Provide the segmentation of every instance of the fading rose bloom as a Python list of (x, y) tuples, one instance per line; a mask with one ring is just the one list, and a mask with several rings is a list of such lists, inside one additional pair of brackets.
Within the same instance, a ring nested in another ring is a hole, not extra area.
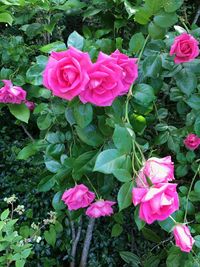
[(174, 164), (171, 159), (171, 156), (168, 156), (163, 158), (158, 158), (154, 157), (150, 158), (145, 162), (144, 166), (140, 171), (136, 180), (137, 186), (139, 187), (143, 187), (147, 186), (148, 188), (148, 183), (146, 179), (147, 176), (151, 181), (154, 184), (162, 183), (166, 183), (175, 179), (174, 176)]
[(26, 98), (26, 91), (22, 89), (23, 88), (17, 86), (13, 86), (12, 82), (9, 80), (3, 80), (4, 85), (0, 90), (0, 103), (5, 103), (20, 104), (24, 102)]
[(193, 134), (189, 134), (184, 141), (185, 146), (190, 150), (194, 150), (198, 148), (200, 144), (200, 139), (197, 135)]
[(115, 52), (111, 54), (111, 58), (112, 57), (117, 59), (117, 63), (122, 69), (122, 82), (124, 86), (123, 90), (121, 91), (120, 95), (126, 94), (128, 92), (131, 85), (138, 77), (138, 71), (137, 58), (130, 58), (126, 55), (122, 53), (121, 54), (119, 50), (116, 50)]
[(195, 241), (192, 237), (189, 229), (186, 225), (180, 224), (179, 224), (174, 227), (173, 232), (175, 238), (176, 246), (180, 248), (182, 252), (190, 252)]
[(120, 95), (124, 90), (124, 86), (122, 82), (122, 69), (117, 63), (116, 59), (101, 52), (100, 52), (96, 63), (94, 63), (92, 68), (88, 72), (90, 80), (85, 91), (81, 92), (80, 96), (80, 100), (84, 103), (89, 102), (97, 106), (109, 106), (112, 104), (116, 97)]
[(86, 215), (92, 218), (98, 218), (104, 216), (109, 216), (114, 213), (113, 212), (112, 206), (116, 203), (115, 202), (106, 200), (100, 200), (93, 203), (88, 207), (86, 211)]
[(47, 64), (45, 69), (43, 73), (43, 85), (52, 91), (54, 95), (67, 100), (71, 100), (85, 90), (87, 84), (89, 80), (88, 76), (87, 71), (91, 66), (92, 64), (88, 53), (84, 53), (72, 47), (70, 47), (67, 51), (61, 52), (52, 52), (50, 56)]
[(175, 54), (174, 62), (177, 64), (191, 61), (199, 55), (199, 49), (198, 45), (199, 43), (194, 37), (189, 34), (185, 33), (182, 33), (182, 34), (176, 37), (172, 46), (171, 47), (170, 54), (171, 56)]
[(133, 188), (132, 195), (133, 204), (136, 206), (136, 205), (140, 204), (139, 211), (139, 215), (140, 219), (144, 221), (149, 224), (150, 224), (157, 220), (161, 221), (166, 219), (174, 212), (179, 209), (179, 202), (178, 195), (176, 191), (176, 188), (177, 184), (163, 183), (159, 183), (161, 184), (157, 184), (150, 188)]
[(30, 111), (33, 111), (35, 107), (35, 106), (34, 102), (32, 102), (27, 100), (24, 102), (26, 106), (27, 106)]
[(76, 210), (80, 208), (84, 208), (90, 205), (91, 202), (95, 199), (95, 195), (94, 193), (89, 191), (89, 190), (85, 185), (81, 184), (79, 185), (74, 186), (76, 187), (71, 188), (64, 192), (63, 196), (62, 194), (62, 199), (66, 205), (67, 205), (69, 210)]

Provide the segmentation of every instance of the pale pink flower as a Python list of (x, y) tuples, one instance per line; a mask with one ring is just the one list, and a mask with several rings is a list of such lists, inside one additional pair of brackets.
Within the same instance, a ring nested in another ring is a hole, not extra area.
[(115, 202), (106, 200), (100, 200), (93, 203), (88, 207), (86, 211), (86, 215), (92, 218), (98, 218), (104, 216), (109, 216), (114, 213), (113, 212), (112, 206), (116, 203)]
[(10, 80), (3, 80), (4, 85), (0, 90), (0, 103), (7, 103), (16, 104), (20, 104), (24, 102), (26, 98), (26, 91), (21, 88), (22, 87), (14, 86)]
[(67, 205), (69, 210), (76, 210), (80, 208), (84, 208), (90, 205), (91, 202), (95, 199), (95, 195), (94, 193), (89, 191), (89, 190), (85, 185), (81, 184), (80, 185), (76, 185), (75, 187), (69, 189), (63, 193), (62, 198), (62, 199), (66, 205)]
[(175, 238), (176, 246), (177, 246), (182, 250), (180, 251), (186, 252), (190, 252), (195, 241), (192, 237), (189, 229), (186, 225), (180, 224), (179, 224), (174, 227), (173, 232)]

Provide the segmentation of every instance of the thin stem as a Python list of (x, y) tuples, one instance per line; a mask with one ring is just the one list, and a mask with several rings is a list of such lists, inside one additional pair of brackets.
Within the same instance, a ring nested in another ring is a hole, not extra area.
[(176, 221), (170, 214), (169, 218), (176, 224), (178, 223)]
[(196, 172), (195, 173), (195, 174), (191, 182), (187, 196), (186, 203), (185, 214), (184, 218), (184, 222), (187, 222), (187, 218), (188, 206), (189, 198), (193, 185), (196, 178), (199, 172), (200, 168), (200, 167), (198, 167)]
[(150, 37), (150, 35), (147, 35), (147, 36), (145, 40), (142, 48), (139, 55), (137, 63), (139, 66), (139, 63), (141, 59), (143, 53), (146, 45)]
[(189, 34), (190, 31), (185, 22), (184, 23), (184, 19), (181, 17), (179, 17), (179, 18), (185, 29)]
[[(143, 161), (145, 162), (146, 161), (143, 153), (141, 149), (139, 144), (135, 141), (134, 141), (137, 148), (140, 153), (141, 156)], [(141, 165), (143, 165), (142, 163)]]
[(22, 123), (21, 126), (22, 127), (24, 131), (27, 135), (32, 141), (35, 141), (31, 134), (30, 134), (26, 128)]
[(95, 193), (98, 199), (100, 199), (99, 195), (97, 191), (94, 186), (90, 180), (88, 176), (85, 175), (85, 177), (86, 177), (88, 181)]

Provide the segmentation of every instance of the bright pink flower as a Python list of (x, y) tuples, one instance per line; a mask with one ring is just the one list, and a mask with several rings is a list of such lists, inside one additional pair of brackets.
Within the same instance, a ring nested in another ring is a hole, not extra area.
[(30, 111), (33, 111), (35, 107), (35, 106), (34, 102), (32, 102), (27, 100), (24, 102), (26, 106), (27, 106)]
[(199, 55), (199, 49), (198, 45), (199, 43), (194, 37), (189, 34), (185, 33), (183, 33), (175, 38), (173, 45), (171, 47), (170, 53), (171, 57), (174, 53), (175, 55), (175, 57), (174, 62), (177, 64), (191, 61)]
[(174, 238), (175, 236), (176, 246), (177, 246), (182, 250), (180, 251), (189, 252), (190, 252), (195, 241), (192, 237), (189, 229), (186, 225), (180, 224), (179, 224), (175, 226), (173, 230)]
[(150, 188), (133, 188), (132, 195), (133, 204), (136, 206), (136, 205), (140, 204), (139, 211), (139, 215), (140, 219), (150, 224), (157, 220), (161, 221), (166, 219), (174, 212), (179, 209), (179, 202), (178, 195), (176, 191), (176, 188), (177, 184), (163, 183), (159, 183), (161, 184), (157, 184)]
[(171, 156), (169, 156), (162, 158), (158, 158), (154, 157), (150, 158), (145, 162), (144, 166), (140, 171), (136, 180), (137, 186), (140, 187), (148, 186), (148, 184), (146, 178), (147, 177), (150, 179), (153, 184), (164, 183), (166, 183), (175, 179), (174, 176), (174, 165), (171, 159)]
[(192, 150), (194, 150), (198, 148), (200, 144), (200, 139), (197, 135), (193, 134), (188, 134), (188, 135), (184, 141), (185, 146), (189, 149)]
[(66, 205), (67, 205), (69, 210), (76, 210), (80, 208), (84, 208), (88, 206), (95, 198), (95, 194), (94, 193), (89, 191), (89, 190), (85, 185), (81, 184), (79, 185), (77, 185), (73, 188), (71, 188), (64, 192), (63, 196), (62, 194), (62, 199)]
[(25, 102), (26, 96), (26, 91), (22, 89), (23, 88), (17, 86), (13, 86), (12, 82), (9, 80), (3, 80), (4, 84), (4, 85), (0, 90), (0, 103), (4, 103), (21, 104), (24, 100)]
[(131, 85), (138, 77), (138, 70), (137, 59), (135, 58), (130, 58), (126, 55), (122, 53), (121, 54), (119, 50), (116, 50), (115, 52), (111, 54), (111, 58), (112, 57), (117, 59), (117, 63), (122, 69), (122, 82), (124, 86), (123, 91), (119, 94), (121, 95), (125, 94), (128, 92)]
[(91, 66), (92, 64), (88, 53), (84, 53), (72, 47), (70, 47), (67, 51), (61, 52), (52, 52), (43, 74), (43, 82), (44, 86), (51, 90), (55, 96), (69, 100), (71, 100), (85, 90), (87, 84), (89, 80), (88, 76), (87, 71)]
[(86, 215), (92, 218), (98, 218), (104, 216), (109, 216), (114, 213), (113, 212), (112, 206), (116, 203), (112, 201), (102, 200), (100, 200), (93, 203), (88, 207), (86, 211)]
[(80, 100), (84, 103), (89, 102), (98, 106), (110, 106), (113, 102), (117, 96), (118, 96), (125, 90), (122, 81), (122, 69), (117, 63), (117, 59), (113, 58), (110, 56), (103, 54), (105, 53), (100, 52), (97, 62), (93, 66), (88, 72), (90, 80), (87, 87), (85, 91), (80, 94)]

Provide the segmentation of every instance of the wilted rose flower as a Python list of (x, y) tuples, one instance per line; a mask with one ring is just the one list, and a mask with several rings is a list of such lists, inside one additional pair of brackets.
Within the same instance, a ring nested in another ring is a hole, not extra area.
[(0, 103), (5, 103), (20, 104), (24, 102), (26, 98), (26, 91), (22, 89), (23, 88), (17, 86), (13, 86), (12, 82), (9, 80), (3, 80), (4, 85), (0, 90)]
[(86, 215), (87, 215), (92, 218), (98, 218), (104, 216), (109, 216), (114, 213), (113, 212), (112, 206), (116, 203), (115, 202), (106, 200), (100, 200), (93, 203), (88, 207), (86, 211)]
[(80, 208), (84, 208), (88, 206), (95, 198), (95, 194), (94, 193), (89, 191), (89, 190), (85, 185), (81, 184), (80, 185), (76, 185), (75, 187), (69, 189), (63, 193), (62, 198), (62, 199), (66, 205), (67, 205), (69, 210), (76, 210)]
[(117, 96), (118, 96), (125, 90), (124, 85), (122, 82), (122, 69), (117, 63), (117, 59), (100, 52), (97, 62), (93, 64), (92, 68), (88, 71), (89, 79), (90, 79), (86, 89), (80, 95), (80, 100), (84, 103), (89, 102), (98, 106), (110, 106), (113, 102)]
[(27, 100), (24, 102), (26, 106), (27, 106), (30, 111), (33, 111), (35, 107), (35, 106), (34, 102), (32, 102)]
[(184, 141), (185, 146), (189, 149), (192, 150), (194, 150), (198, 148), (200, 144), (200, 139), (197, 135), (193, 134), (189, 134)]
[(174, 165), (171, 159), (171, 156), (168, 156), (163, 158), (159, 158), (153, 157), (148, 159), (145, 163), (143, 167), (140, 171), (137, 178), (136, 179), (137, 186), (140, 187), (148, 186), (147, 177), (150, 179), (153, 184), (164, 183), (174, 180)]
[(126, 55), (122, 53), (121, 54), (119, 50), (116, 50), (115, 52), (111, 54), (111, 58), (112, 57), (117, 59), (117, 63), (122, 69), (122, 82), (124, 86), (123, 90), (121, 91), (120, 95), (126, 94), (128, 92), (131, 85), (137, 79), (138, 75), (138, 70), (137, 59), (135, 58), (130, 58)]
[(189, 229), (186, 225), (180, 224), (179, 224), (174, 227), (173, 232), (175, 238), (176, 246), (177, 246), (184, 252), (190, 252), (195, 241), (192, 237)]
[(87, 72), (88, 68), (90, 68), (92, 64), (88, 53), (84, 53), (72, 47), (70, 47), (67, 51), (61, 52), (52, 52), (43, 74), (43, 82), (44, 86), (51, 90), (54, 95), (64, 99), (71, 100), (78, 95), (83, 91), (84, 91), (89, 79)]
[(199, 43), (194, 37), (189, 34), (185, 33), (182, 33), (182, 34), (176, 37), (172, 46), (171, 47), (170, 53), (171, 57), (174, 53), (175, 55), (175, 56), (174, 60), (176, 64), (187, 62), (189, 62), (191, 61), (199, 55), (199, 49), (198, 45)]
[(178, 195), (176, 191), (176, 188), (177, 184), (163, 183), (159, 183), (161, 184), (157, 184), (150, 188), (133, 188), (132, 195), (133, 204), (136, 206), (136, 205), (140, 204), (139, 211), (139, 215), (140, 219), (150, 224), (157, 220), (161, 221), (166, 219), (174, 212), (179, 209), (179, 202)]

